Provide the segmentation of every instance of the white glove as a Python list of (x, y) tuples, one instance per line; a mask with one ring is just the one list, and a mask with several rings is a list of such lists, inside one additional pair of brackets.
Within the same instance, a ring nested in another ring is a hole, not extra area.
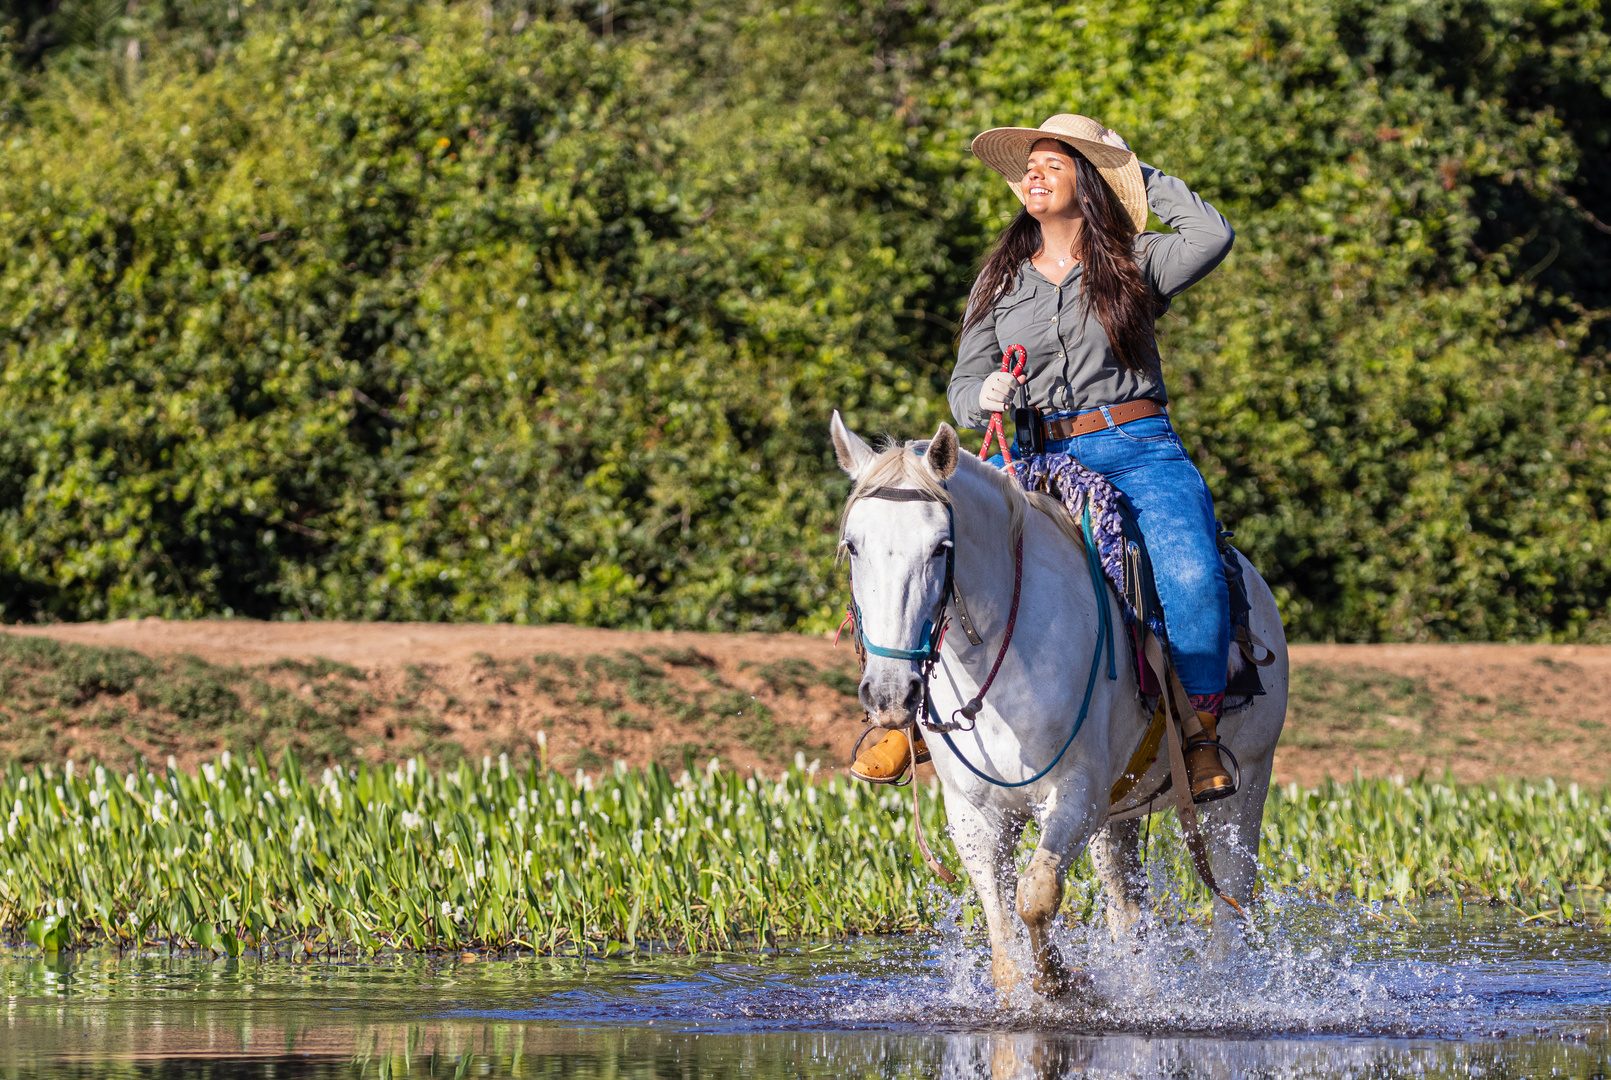
[(1131, 150), (1126, 141), (1112, 129), (1106, 129), (1105, 134), (1100, 137), (1102, 142), (1120, 149), (1127, 150)]
[(1018, 384), (1028, 381), (1024, 376), (1014, 376), (1004, 371), (997, 371), (988, 376), (981, 386), (979, 397), (980, 408), (987, 413), (1005, 412)]

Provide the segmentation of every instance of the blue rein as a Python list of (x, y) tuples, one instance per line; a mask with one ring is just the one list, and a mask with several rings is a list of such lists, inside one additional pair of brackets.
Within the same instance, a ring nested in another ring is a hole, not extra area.
[(1072, 744), (1087, 718), (1101, 659), (1104, 643), (1107, 649), (1108, 679), (1117, 679), (1117, 672), (1114, 657), (1114, 636), (1110, 629), (1111, 617), (1106, 584), (1102, 574), (1087, 503), (1082, 518), (1082, 530), (1085, 542), (1087, 565), (1097, 597), (1100, 612), (1097, 641), (1093, 653), (1086, 691), (1078, 716), (1066, 741), (1051, 762), (1030, 778), (1015, 782), (1005, 781), (986, 773), (968, 761), (952, 739), (948, 731), (939, 731), (940, 735), (957, 760), (976, 777), (992, 785), (1008, 789), (1024, 787), (1041, 780), (1057, 766)]

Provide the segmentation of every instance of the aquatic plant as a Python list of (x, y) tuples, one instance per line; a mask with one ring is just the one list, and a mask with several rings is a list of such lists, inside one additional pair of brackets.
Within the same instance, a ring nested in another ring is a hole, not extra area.
[[(515, 769), (506, 757), (432, 771), (418, 763), (331, 770), (312, 780), (288, 756), (277, 771), (260, 755), (247, 760), (226, 754), (192, 774), (172, 768), (114, 774), (102, 766), (24, 769), (14, 764), (0, 777), (0, 926), (50, 950), (85, 941), (194, 945), (232, 954), (254, 947), (288, 950), (518, 948), (547, 952), (611, 952), (645, 945), (704, 950), (789, 937), (829, 937), (908, 930), (930, 924), (953, 903), (914, 856), (910, 836), (911, 793), (817, 778), (814, 762), (768, 777), (710, 767), (675, 777), (660, 767), (567, 776), (535, 760)], [(1432, 894), (1498, 899), (1559, 920), (1581, 917), (1582, 898), (1605, 886), (1611, 839), (1611, 796), (1548, 783), (1456, 788), (1430, 782), (1356, 782), (1273, 792), (1264, 829), (1268, 883), (1321, 896), (1406, 902)], [(1166, 826), (1153, 829), (1150, 858), (1167, 860), (1188, 903), (1197, 894)], [(917, 796), (940, 855), (954, 864), (937, 787), (927, 784)], [(1085, 869), (1077, 871), (1073, 905), (1088, 916), (1094, 891)]]
[(1476, 898), (1515, 905), (1529, 917), (1573, 921), (1586, 899), (1602, 898), (1611, 872), (1611, 789), (1588, 792), (1575, 783), (1561, 786), (1553, 782), (1462, 785), (1396, 779), (1329, 783), (1307, 792), (1292, 784), (1273, 793), (1261, 838), (1267, 883), (1325, 897), (1350, 895), (1365, 900), (1393, 899), (1402, 905), (1421, 897), (1445, 895), (1459, 903)]
[[(247, 761), (227, 754), (193, 774), (142, 768), (117, 777), (103, 768), (24, 771), (13, 765), (0, 782), (0, 806), (10, 808), (0, 845), (0, 923), (51, 946), (91, 936), (129, 943), (156, 938), (236, 951), (254, 942), (348, 943), (364, 948), (522, 947), (545, 951), (658, 943), (691, 948), (721, 947), (747, 936), (840, 935), (913, 929), (932, 917), (923, 879), (908, 849), (909, 798), (835, 780), (815, 785), (806, 762), (774, 779), (711, 768), (675, 778), (662, 768), (569, 777), (533, 762), (518, 772), (505, 759), (432, 771), (410, 762), (305, 777), (292, 758), (274, 772), (262, 757)], [(933, 829), (942, 826), (936, 791), (924, 790)]]

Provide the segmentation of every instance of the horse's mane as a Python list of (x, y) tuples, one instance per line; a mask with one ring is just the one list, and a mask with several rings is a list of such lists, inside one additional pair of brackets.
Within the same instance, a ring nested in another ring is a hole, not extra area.
[[(852, 507), (870, 491), (884, 487), (910, 487), (924, 492), (944, 504), (952, 503), (951, 494), (925, 465), (922, 453), (927, 449), (928, 439), (885, 445), (860, 475), (841, 516), (840, 533), (842, 538), (845, 519)], [(1076, 524), (1059, 501), (1042, 492), (1026, 492), (1007, 470), (996, 468), (967, 453), (961, 453), (956, 471), (969, 473), (996, 489), (1008, 512), (1008, 540), (1015, 543), (1022, 531), (1026, 506), (1032, 506), (1048, 517), (1077, 547), (1083, 547), (1083, 539)]]

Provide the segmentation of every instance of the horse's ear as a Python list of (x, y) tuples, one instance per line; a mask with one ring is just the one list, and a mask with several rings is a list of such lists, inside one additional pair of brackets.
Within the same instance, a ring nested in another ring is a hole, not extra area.
[(942, 422), (929, 444), (924, 457), (926, 465), (936, 478), (943, 481), (951, 477), (957, 468), (960, 451), (959, 441), (956, 431), (948, 424)]
[(839, 465), (853, 480), (858, 478), (863, 469), (876, 455), (873, 449), (846, 426), (839, 412), (835, 410), (832, 415), (830, 427), (831, 437)]

